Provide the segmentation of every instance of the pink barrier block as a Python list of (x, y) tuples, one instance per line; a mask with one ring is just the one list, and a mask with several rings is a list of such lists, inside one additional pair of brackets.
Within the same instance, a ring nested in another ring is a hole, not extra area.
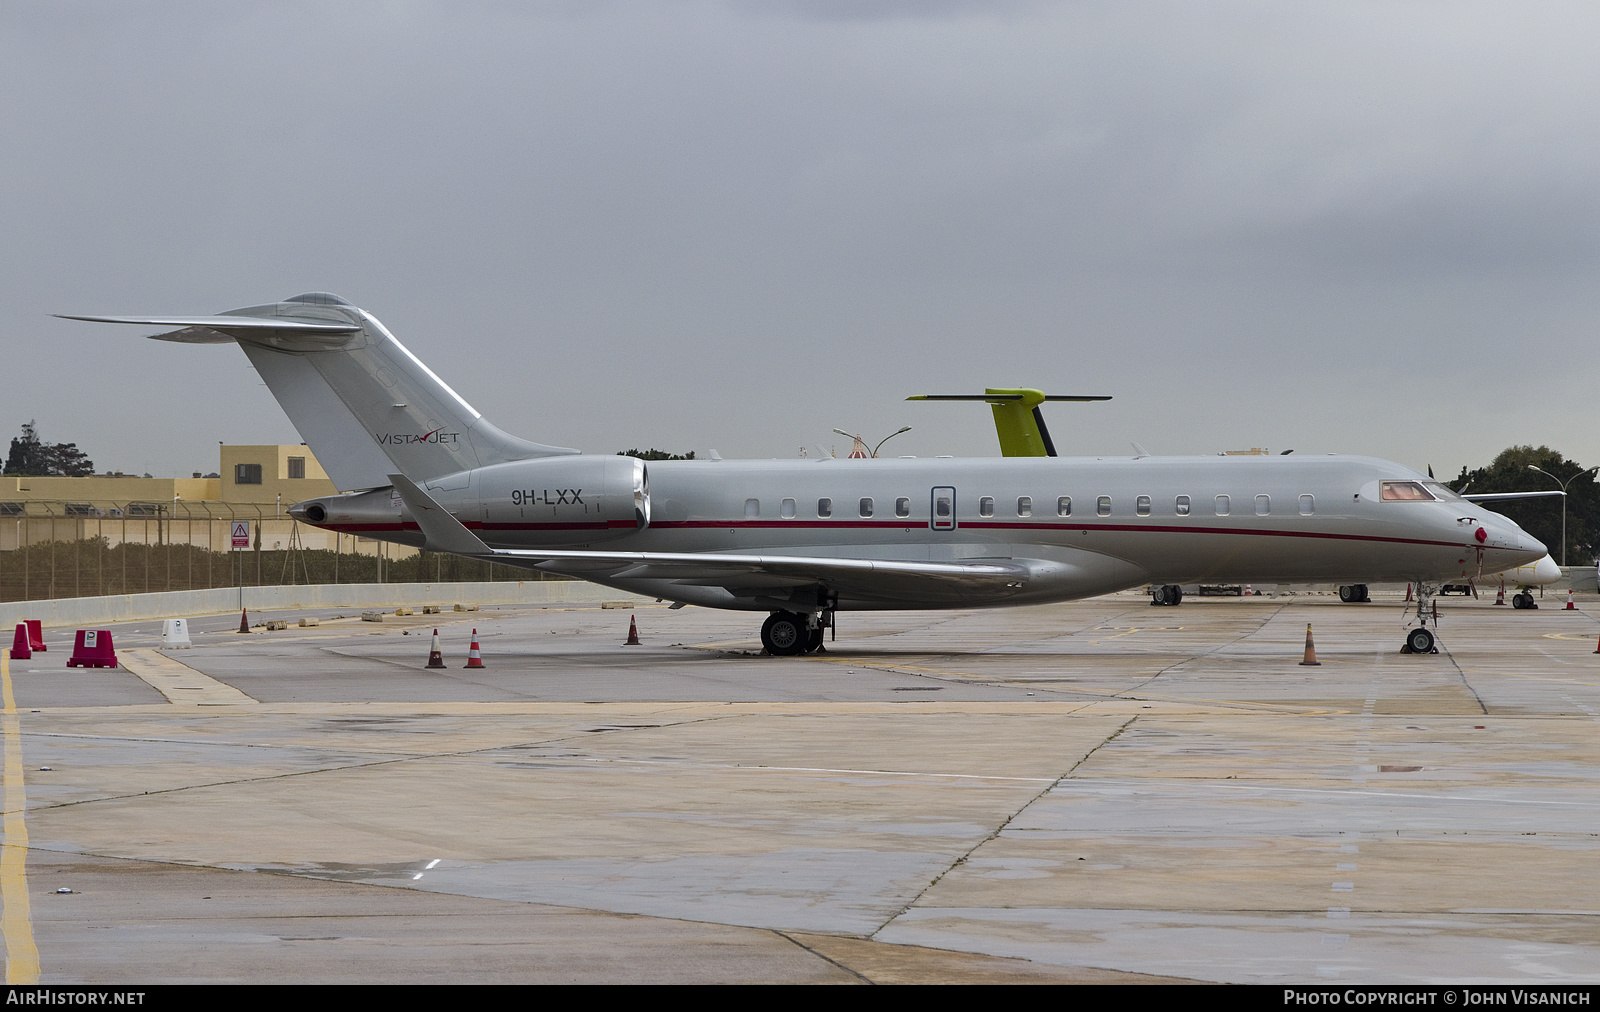
[(115, 668), (119, 666), (113, 649), (112, 636), (109, 630), (81, 630), (76, 631), (73, 656), (68, 663), (69, 667)]

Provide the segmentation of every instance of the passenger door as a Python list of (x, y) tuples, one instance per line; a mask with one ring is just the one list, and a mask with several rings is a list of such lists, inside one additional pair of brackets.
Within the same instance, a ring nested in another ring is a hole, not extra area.
[(955, 488), (946, 486), (933, 487), (931, 492), (930, 529), (936, 531), (954, 531), (957, 527), (956, 502)]

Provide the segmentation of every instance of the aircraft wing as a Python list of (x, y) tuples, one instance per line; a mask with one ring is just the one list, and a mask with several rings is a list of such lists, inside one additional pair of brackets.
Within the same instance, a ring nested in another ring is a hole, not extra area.
[(795, 556), (709, 553), (673, 553), (572, 550), (512, 550), (491, 548), (410, 479), (396, 473), (388, 476), (425, 535), (424, 549), (489, 560), (514, 566), (610, 580), (670, 580), (688, 585), (751, 589), (802, 586), (821, 583), (856, 594), (893, 599), (912, 590), (958, 602), (973, 593), (988, 598), (1024, 587), (1032, 572), (1025, 563), (1000, 559), (959, 563), (944, 563)]
[(1543, 491), (1496, 493), (1463, 494), (1462, 498), (1472, 502), (1492, 502), (1496, 501), (1559, 496), (1567, 495), (1564, 491), (1549, 490)]

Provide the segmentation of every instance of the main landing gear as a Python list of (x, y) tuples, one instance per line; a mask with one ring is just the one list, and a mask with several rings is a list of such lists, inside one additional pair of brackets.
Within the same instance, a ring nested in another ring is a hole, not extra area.
[(1436, 628), (1438, 620), (1437, 612), (1433, 604), (1433, 598), (1439, 588), (1435, 585), (1418, 582), (1415, 586), (1415, 603), (1418, 626), (1408, 631), (1401, 652), (1408, 653), (1429, 654), (1438, 652), (1434, 630), (1428, 628), (1430, 618)]
[(777, 656), (794, 656), (823, 650), (823, 630), (832, 625), (832, 610), (802, 614), (785, 611), (773, 612), (763, 624), (761, 631), (762, 644), (768, 653)]
[(1367, 585), (1356, 585), (1339, 586), (1339, 597), (1342, 603), (1365, 603), (1370, 601)]
[(1183, 592), (1181, 586), (1175, 585), (1153, 585), (1150, 590), (1152, 606), (1175, 606), (1181, 603)]

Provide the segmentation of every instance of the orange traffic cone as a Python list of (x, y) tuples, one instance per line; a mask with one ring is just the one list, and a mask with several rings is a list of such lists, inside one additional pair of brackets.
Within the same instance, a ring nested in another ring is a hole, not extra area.
[(26, 623), (20, 622), (16, 626), (13, 645), (10, 657), (17, 660), (32, 659), (32, 650)]
[(1595, 651), (1593, 652), (1596, 654), (1600, 654), (1600, 642), (1597, 642), (1597, 647)]
[(442, 656), (441, 644), (438, 630), (436, 627), (433, 632), (428, 661), (426, 666), (429, 668), (444, 668), (445, 666)]
[(637, 632), (636, 621), (635, 616), (630, 615), (630, 626), (627, 639), (623, 645), (641, 645)]
[(1301, 666), (1320, 666), (1320, 662), (1316, 658), (1312, 633), (1312, 628), (1309, 622), (1307, 628), (1305, 645), (1304, 658), (1300, 663)]
[(1499, 587), (1494, 605), (1497, 606), (1505, 606), (1504, 584), (1502, 579)]
[(472, 633), (467, 662), (464, 667), (469, 669), (485, 667), (481, 654), (477, 631), (474, 627)]
[(1565, 610), (1576, 610), (1573, 596), (1573, 592), (1569, 589), (1565, 606)]
[(250, 632), (247, 614), (247, 610), (242, 608), (241, 611), (241, 620), (238, 632), (242, 634), (247, 634)]

